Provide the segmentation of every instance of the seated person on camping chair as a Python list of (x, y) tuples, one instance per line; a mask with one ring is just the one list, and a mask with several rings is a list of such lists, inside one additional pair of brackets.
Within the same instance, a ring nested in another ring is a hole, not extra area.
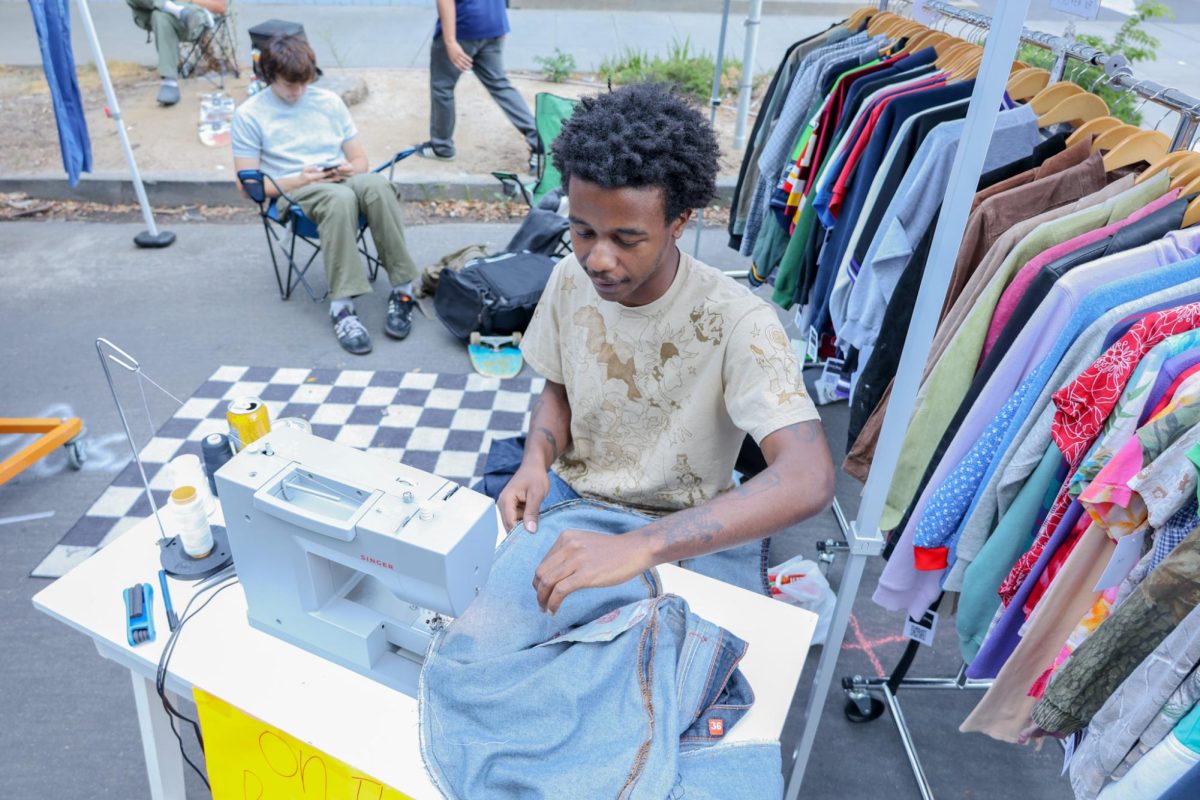
[[(330, 312), (337, 341), (348, 353), (365, 354), (372, 350), (369, 334), (357, 317), (352, 298), (371, 291), (357, 244), (359, 217), (364, 214), (392, 288), (388, 301), (384, 333), (399, 340), (410, 334), (414, 306), (412, 282), (419, 272), (407, 249), (398, 190), (386, 176), (370, 171), (366, 155), (346, 105), (336, 93), (309, 85), (316, 77), (316, 59), (311, 47), (302, 37), (288, 35), (270, 40), (259, 61), (268, 86), (237, 108), (232, 123), (233, 152), (237, 171), (261, 169), (271, 180), (263, 181), (267, 196), (278, 196), (280, 188), (317, 224), (331, 299)], [(288, 200), (278, 200), (281, 219), (286, 215)]]
[[(522, 342), (524, 357), (547, 381), (533, 408), (522, 461), (497, 499), (503, 522), (536, 533), (539, 510), (577, 496), (611, 502), (657, 516), (651, 523), (618, 537), (577, 530), (563, 532), (536, 571), (534, 586), (541, 606), (553, 614), (571, 591), (618, 584), (657, 564), (676, 562), (751, 590), (765, 591), (765, 537), (827, 508), (833, 498), (834, 472), (818, 414), (805, 389), (799, 366), (773, 308), (734, 280), (682, 252), (677, 245), (695, 209), (704, 207), (714, 195), (719, 150), (711, 125), (675, 93), (643, 83), (584, 99), (551, 147), (568, 195), (573, 253), (555, 267)], [(735, 461), (747, 432), (760, 445), (767, 468), (739, 486), (732, 485)]]
[(227, 12), (228, 0), (197, 0), (193, 3), (170, 0), (125, 0), (133, 12), (135, 24), (149, 33), (153, 33), (158, 59), (158, 69), (162, 80), (157, 97), (158, 104), (170, 106), (180, 102), (179, 83), (180, 41), (196, 42), (206, 28), (211, 28), (214, 24), (213, 14), (222, 15)]

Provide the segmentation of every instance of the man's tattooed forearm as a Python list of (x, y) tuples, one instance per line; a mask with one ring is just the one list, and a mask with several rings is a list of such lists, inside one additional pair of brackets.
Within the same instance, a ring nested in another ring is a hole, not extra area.
[(699, 544), (707, 546), (712, 544), (716, 534), (724, 530), (721, 522), (715, 518), (710, 510), (703, 508), (697, 508), (672, 516), (664, 525), (663, 540), (669, 550), (679, 545)]
[(544, 437), (551, 447), (552, 459), (556, 460), (560, 454), (556, 438), (553, 432), (543, 426), (538, 426), (537, 431), (539, 433)]
[(775, 472), (768, 470), (757, 475), (750, 480), (734, 488), (733, 494), (743, 499), (748, 499), (774, 490), (782, 484), (782, 478)]

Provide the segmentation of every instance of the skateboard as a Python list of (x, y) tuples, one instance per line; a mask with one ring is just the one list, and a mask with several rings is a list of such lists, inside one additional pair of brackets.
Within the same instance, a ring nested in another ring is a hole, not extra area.
[(484, 336), (479, 332), (473, 332), (469, 340), (468, 353), (473, 368), (480, 375), (497, 378), (509, 378), (517, 376), (522, 370), (523, 360), (520, 348), (521, 332), (515, 332), (510, 336)]

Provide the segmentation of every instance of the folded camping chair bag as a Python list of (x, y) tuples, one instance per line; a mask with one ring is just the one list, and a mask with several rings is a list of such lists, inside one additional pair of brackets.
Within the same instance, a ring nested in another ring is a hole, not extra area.
[(557, 260), (548, 256), (527, 252), (501, 254), (474, 260), (460, 270), (444, 269), (440, 274), (434, 299), (435, 313), (455, 337), (466, 340), (474, 331), (486, 335), (509, 335), (517, 331), (525, 331)]

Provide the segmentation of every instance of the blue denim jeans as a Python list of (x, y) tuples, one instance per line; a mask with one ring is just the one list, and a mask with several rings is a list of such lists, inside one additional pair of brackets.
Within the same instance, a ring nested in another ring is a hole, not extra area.
[[(645, 525), (645, 516), (579, 499), (559, 504), (542, 515), (535, 535), (519, 524), (500, 545), (488, 582), (467, 612), (434, 637), (424, 663), (418, 694), (422, 756), (432, 781), (447, 798), (612, 798), (781, 797), (778, 743), (720, 744), (753, 702), (753, 692), (737, 667), (748, 646), (738, 638), (690, 612), (682, 597), (662, 593), (657, 572), (650, 570), (618, 586), (580, 590), (567, 597), (556, 616), (541, 612), (531, 585), (534, 571), (562, 531), (574, 527), (615, 535)], [(709, 794), (724, 784), (730, 791)]]
[[(769, 596), (770, 588), (766, 577), (769, 557), (769, 538), (744, 543), (729, 549), (682, 561), (679, 565), (693, 571), (751, 591)], [(524, 445), (524, 436), (494, 441), (488, 455), (484, 478), (473, 488), (496, 499), (521, 463)], [(579, 494), (552, 470), (549, 474), (550, 488), (540, 507), (543, 512), (561, 503), (580, 498)]]

